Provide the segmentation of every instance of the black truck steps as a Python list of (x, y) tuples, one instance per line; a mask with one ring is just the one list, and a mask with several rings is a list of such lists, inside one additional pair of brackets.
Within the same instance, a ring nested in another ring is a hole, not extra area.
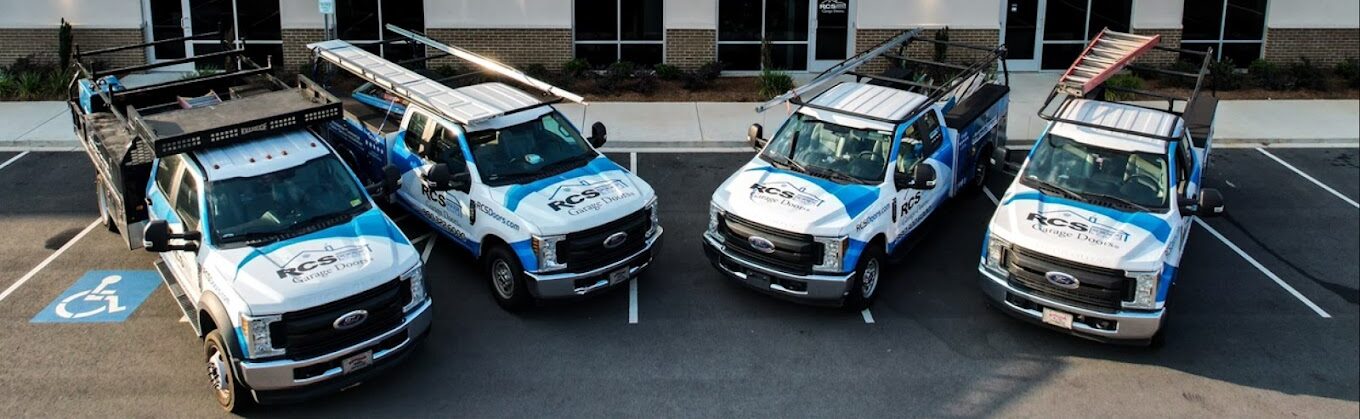
[(156, 271), (159, 275), (189, 323), (197, 335), (202, 336), (202, 330), (196, 307), (187, 295), (179, 285), (173, 274), (163, 260), (157, 260), (154, 265)]

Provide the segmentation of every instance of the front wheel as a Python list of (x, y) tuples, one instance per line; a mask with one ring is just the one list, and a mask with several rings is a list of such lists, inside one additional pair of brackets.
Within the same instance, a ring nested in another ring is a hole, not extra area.
[(485, 269), (488, 276), (492, 294), (499, 306), (508, 311), (521, 311), (531, 306), (533, 301), (526, 284), (526, 277), (517, 257), (504, 246), (499, 246), (492, 249), (487, 255), (485, 261)]
[(883, 251), (874, 244), (870, 244), (861, 255), (851, 283), (851, 288), (845, 304), (846, 308), (854, 310), (863, 310), (869, 307), (877, 296), (877, 290), (880, 286), (883, 272), (886, 262)]
[(253, 404), (253, 400), (249, 394), (239, 382), (233, 373), (230, 356), (226, 349), (221, 333), (216, 329), (207, 334), (204, 340), (204, 360), (211, 389), (220, 407), (228, 412), (241, 413)]

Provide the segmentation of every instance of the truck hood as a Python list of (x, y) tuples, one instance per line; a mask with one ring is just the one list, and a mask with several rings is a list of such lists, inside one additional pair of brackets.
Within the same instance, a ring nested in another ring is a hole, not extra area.
[(599, 156), (585, 165), (560, 174), (525, 184), (504, 186), (491, 189), (492, 198), (505, 208), (521, 218), (541, 235), (554, 235), (565, 234), (601, 225), (642, 209), (654, 197), (654, 192), (648, 184), (604, 156)]
[(879, 193), (877, 188), (868, 185), (842, 184), (800, 173), (776, 168), (757, 158), (728, 178), (714, 193), (713, 202), (720, 208), (730, 214), (765, 225), (793, 232), (823, 236), (838, 236), (846, 233), (852, 219), (858, 217), (876, 201)]
[(359, 215), (347, 223), (263, 246), (215, 250), (208, 260), (209, 269), (219, 278), (229, 278), (232, 290), (241, 298), (252, 315), (280, 314), (321, 305), (344, 298), (393, 280), (418, 264), (418, 255), (407, 239), (380, 209), (375, 208)]
[(1020, 247), (1086, 264), (1113, 269), (1136, 270), (1155, 270), (1160, 268), (1172, 230), (1169, 215), (1138, 212), (1128, 212), (1048, 195), (1016, 183), (1012, 192), (1002, 197), (1000, 207), (992, 219), (990, 228), (993, 233)]

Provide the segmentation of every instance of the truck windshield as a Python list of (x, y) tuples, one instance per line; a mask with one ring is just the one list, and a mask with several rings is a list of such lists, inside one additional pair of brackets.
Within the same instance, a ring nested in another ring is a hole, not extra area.
[(766, 161), (812, 175), (850, 183), (874, 183), (882, 181), (886, 171), (886, 164), (891, 148), (891, 132), (852, 128), (821, 121), (803, 114), (795, 114), (781, 129), (761, 155)]
[(1164, 155), (1114, 150), (1084, 144), (1062, 136), (1050, 134), (1038, 144), (1020, 181), (1027, 186), (1052, 194), (1117, 209), (1146, 211), (1166, 208), (1168, 199), (1168, 164)]
[(534, 120), (500, 129), (470, 133), (467, 138), (475, 163), (484, 183), (491, 187), (528, 181), (553, 175), (581, 166), (598, 155), (565, 119), (555, 112), (550, 112)]
[(370, 207), (361, 190), (341, 162), (333, 156), (327, 155), (290, 168), (257, 176), (227, 179), (212, 182), (207, 190), (208, 207), (212, 232), (215, 239), (222, 243), (259, 240), (277, 236), (288, 237), (292, 231), (306, 231), (314, 225), (340, 223)]

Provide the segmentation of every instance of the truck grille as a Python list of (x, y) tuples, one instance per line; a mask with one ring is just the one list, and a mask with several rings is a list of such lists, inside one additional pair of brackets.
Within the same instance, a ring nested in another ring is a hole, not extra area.
[[(1084, 308), (1108, 312), (1119, 310), (1122, 301), (1132, 301), (1132, 281), (1121, 270), (1097, 267), (1069, 261), (1018, 247), (1009, 248), (1007, 261), (1008, 281), (1011, 286), (1023, 289), (1035, 294)], [(1061, 272), (1071, 275), (1079, 280), (1079, 286), (1074, 289), (1061, 288), (1049, 282), (1046, 277), (1047, 272)]]
[[(813, 266), (821, 262), (823, 255), (823, 248), (811, 235), (789, 232), (762, 225), (731, 214), (724, 214), (720, 220), (719, 233), (723, 235), (728, 249), (746, 259), (756, 262), (773, 269), (794, 274), (805, 275), (811, 273)], [(774, 251), (770, 253), (759, 252), (750, 246), (750, 236), (760, 236), (774, 244)]]
[[(557, 246), (558, 262), (565, 264), (568, 272), (577, 273), (591, 271), (619, 261), (642, 250), (646, 245), (646, 235), (651, 227), (651, 213), (645, 208), (606, 224), (585, 230), (569, 234)], [(608, 248), (604, 244), (607, 239), (617, 233), (625, 233), (627, 237), (623, 243), (612, 248)]]
[[(284, 314), (281, 320), (272, 324), (271, 337), (275, 347), (286, 349), (286, 355), (289, 359), (302, 360), (335, 352), (379, 335), (399, 325), (403, 319), (403, 307), (411, 300), (410, 289), (406, 282), (394, 280), (362, 293), (320, 306)], [(352, 329), (338, 330), (332, 325), (336, 319), (355, 310), (366, 310), (369, 314), (365, 321)]]

